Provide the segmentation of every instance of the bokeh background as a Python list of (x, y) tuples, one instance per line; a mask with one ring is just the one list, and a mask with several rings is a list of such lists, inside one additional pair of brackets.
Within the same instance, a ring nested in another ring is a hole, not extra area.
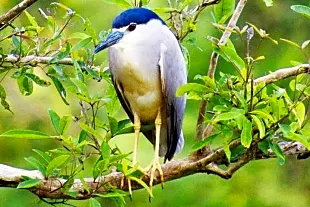
[[(160, 186), (156, 186), (154, 190), (155, 197), (151, 203), (148, 202), (148, 193), (144, 190), (134, 191), (133, 202), (126, 198), (127, 206), (205, 206), (258, 207), (262, 206), (275, 207), (310, 207), (310, 160), (297, 161), (289, 157), (284, 165), (280, 166), (275, 159), (251, 162), (240, 170), (229, 180), (224, 180), (216, 176), (204, 174), (197, 174), (170, 182), (165, 183), (165, 189), (161, 190)], [(49, 133), (54, 133), (49, 121), (47, 109), (51, 108), (61, 115), (78, 113), (78, 105), (75, 99), (69, 97), (70, 107), (63, 104), (54, 87), (45, 88), (35, 87), (34, 94), (29, 97), (20, 96), (16, 83), (8, 79), (3, 83), (8, 92), (8, 99), (14, 112), (14, 115), (0, 108), (0, 133), (10, 129), (32, 129), (39, 130)], [(290, 10), (290, 5), (299, 4), (310, 6), (309, 0), (295, 0), (275, 1), (275, 5), (269, 8), (265, 7), (262, 0), (248, 1), (238, 25), (242, 28), (246, 22), (250, 22), (267, 31), (274, 39), (285, 38), (299, 43), (310, 38), (310, 20)], [(190, 52), (191, 61), (189, 73), (190, 80), (197, 74), (205, 74), (209, 64), (209, 58), (212, 50), (210, 42), (205, 38), (209, 35), (219, 37), (220, 33), (212, 26), (211, 8), (204, 11), (199, 18), (197, 30), (191, 37), (195, 37), (201, 50), (194, 46), (184, 43)], [(58, 0), (84, 17), (89, 18), (98, 33), (109, 28), (112, 20), (123, 9), (113, 5), (106, 4), (103, 0)], [(277, 45), (268, 40), (263, 42), (258, 54), (263, 55), (267, 58), (257, 65), (254, 72), (256, 76), (262, 75), (279, 68), (291, 66), (290, 60), (305, 62), (304, 56), (299, 51), (282, 42)], [(30, 165), (23, 158), (33, 155), (31, 149), (36, 148), (47, 151), (58, 144), (52, 141), (28, 141), (0, 139), (0, 163), (22, 168), (31, 169)], [(0, 188), (0, 206), (20, 207), (25, 206), (49, 206), (43, 203), (37, 203), (38, 199), (28, 191), (5, 188)], [(175, 157), (178, 158), (191, 153), (199, 102), (188, 101), (184, 124), (184, 130), (186, 143), (183, 152)], [(145, 139), (141, 139), (139, 147), (139, 160), (142, 166), (146, 166), (153, 156), (153, 151), (151, 146)], [(40, 0), (27, 10), (35, 16), (38, 22), (45, 22), (38, 12), (38, 8), (45, 10), (50, 7), (51, 0)], [(113, 141), (125, 152), (131, 151), (133, 144), (133, 135), (117, 136)], [(14, 0), (0, 0), (0, 15), (20, 1)], [(235, 73), (234, 69), (221, 59), (217, 70), (227, 73)], [(83, 27), (77, 20), (65, 30), (67, 34), (77, 31), (83, 31)], [(151, 8), (166, 6), (166, 0), (151, 0)], [(242, 44), (237, 36), (231, 36), (242, 56), (244, 53)], [(100, 64), (106, 60), (106, 52), (97, 56), (96, 63)], [(73, 201), (69, 203), (78, 206), (88, 206), (88, 201)], [(114, 203), (106, 199), (99, 199), (103, 206), (114, 206)], [(21, 15), (15, 23), (21, 25), (27, 22), (25, 16)], [(93, 82), (94, 90), (103, 87), (102, 83)], [(117, 117), (125, 118), (125, 113), (121, 109)], [(260, 38), (256, 37), (252, 45), (253, 50)], [(3, 47), (9, 47), (1, 42)], [(0, 33), (0, 38), (5, 35)]]

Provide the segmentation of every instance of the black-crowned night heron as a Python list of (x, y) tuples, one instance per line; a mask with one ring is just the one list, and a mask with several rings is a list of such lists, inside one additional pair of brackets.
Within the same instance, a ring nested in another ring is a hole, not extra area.
[[(133, 165), (137, 164), (137, 149), (141, 124), (155, 124), (155, 130), (144, 132), (144, 134), (153, 145), (155, 149), (154, 158), (149, 168), (151, 169), (150, 184), (151, 189), (155, 173), (158, 169), (163, 185), (163, 174), (159, 160), (159, 156), (164, 156), (165, 161), (173, 158), (174, 154), (178, 152), (183, 148), (184, 142), (182, 130), (182, 123), (186, 99), (185, 97), (176, 97), (176, 89), (187, 82), (186, 66), (179, 42), (161, 18), (156, 14), (150, 10), (142, 8), (133, 8), (125, 11), (120, 14), (113, 20), (112, 31), (105, 40), (100, 43), (95, 49), (94, 54), (108, 47), (109, 61), (109, 65), (113, 82), (119, 99), (124, 109), (134, 124), (135, 138), (133, 154)], [(128, 180), (129, 190), (131, 194), (131, 187), (130, 180)]]

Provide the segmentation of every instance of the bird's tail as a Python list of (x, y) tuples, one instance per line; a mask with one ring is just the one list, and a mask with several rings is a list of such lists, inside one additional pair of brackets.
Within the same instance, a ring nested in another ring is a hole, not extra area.
[(175, 153), (176, 154), (181, 152), (184, 146), (184, 140), (183, 133), (181, 130), (180, 136), (178, 140), (178, 141)]

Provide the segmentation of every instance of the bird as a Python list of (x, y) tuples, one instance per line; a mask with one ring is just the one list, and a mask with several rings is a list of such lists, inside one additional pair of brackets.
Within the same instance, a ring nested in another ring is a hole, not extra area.
[[(141, 125), (147, 125), (152, 124), (156, 126), (150, 131), (143, 132), (146, 138), (151, 142), (154, 147), (154, 157), (151, 163), (147, 169), (151, 170), (150, 175), (149, 187), (152, 191), (153, 182), (157, 169), (160, 176), (160, 180), (163, 188), (164, 179), (159, 157), (164, 157), (164, 162), (172, 159), (175, 154), (181, 151), (184, 145), (182, 126), (186, 101), (186, 95), (179, 97), (176, 96), (176, 92), (179, 87), (187, 83), (187, 72), (185, 59), (182, 52), (181, 44), (162, 18), (148, 8), (131, 8), (122, 12), (113, 19), (111, 33), (95, 47), (94, 54), (108, 48), (108, 55), (109, 67), (113, 84), (121, 104), (130, 119), (133, 123), (135, 137), (132, 162), (133, 166), (137, 164), (137, 152)], [(128, 180), (128, 186), (130, 195), (132, 195), (131, 184), (130, 178)]]

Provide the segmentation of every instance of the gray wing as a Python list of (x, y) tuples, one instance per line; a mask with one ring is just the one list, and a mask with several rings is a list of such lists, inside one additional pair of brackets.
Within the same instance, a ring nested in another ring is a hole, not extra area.
[[(186, 100), (186, 96), (180, 97), (176, 97), (176, 91), (179, 87), (187, 82), (186, 67), (185, 61), (180, 47), (179, 46), (177, 40), (175, 40), (176, 46), (167, 48), (165, 44), (161, 44), (161, 48), (159, 64), (160, 72), (161, 76), (162, 90), (166, 100), (167, 107), (166, 111), (167, 123), (167, 151), (165, 156), (165, 160), (171, 160), (176, 152), (179, 152), (183, 147), (184, 139), (183, 141), (182, 125), (185, 106)], [(169, 45), (174, 45), (170, 41)]]

